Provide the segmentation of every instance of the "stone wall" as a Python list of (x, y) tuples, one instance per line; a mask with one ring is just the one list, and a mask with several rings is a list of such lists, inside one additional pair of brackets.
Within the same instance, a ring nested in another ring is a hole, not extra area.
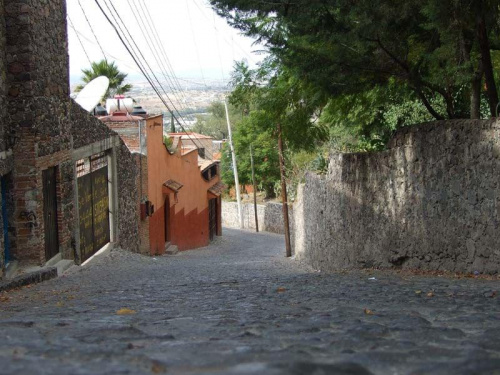
[[(282, 205), (278, 203), (266, 203), (266, 205), (257, 205), (258, 213), (259, 230), (264, 231), (281, 234), (284, 234), (284, 227), (283, 220)], [(235, 228), (240, 228), (238, 213), (238, 207), (236, 202), (232, 202), (222, 201), (222, 224), (224, 227)], [(242, 204), (244, 223), (244, 229), (255, 230), (255, 212), (253, 204)], [(290, 209), (290, 219), (292, 219), (293, 213)]]
[[(66, 0), (0, 0), (0, 47), (5, 39), (5, 47), (0, 50), (0, 87), (0, 131), (2, 123), (2, 112), (7, 108), (8, 134), (0, 138), (7, 141), (7, 147), (13, 147), (10, 167), (13, 171), (13, 200), (15, 204), (12, 215), (13, 241), (12, 253), (20, 262), (42, 264), (47, 261), (44, 249), (44, 232), (42, 171), (55, 166), (57, 178), (57, 202), (59, 250), (64, 258), (78, 260), (79, 229), (78, 224), (76, 177), (76, 160), (100, 152), (112, 155), (113, 165), (117, 165), (119, 172), (114, 184), (122, 184), (115, 192), (116, 200), (110, 209), (118, 208), (118, 215), (112, 214), (116, 225), (111, 229), (120, 244), (128, 244), (127, 248), (136, 249), (134, 238), (138, 224), (137, 215), (128, 216), (130, 200), (137, 201), (137, 189), (134, 183), (137, 170), (134, 158), (115, 133), (69, 98), (69, 65), (66, 22)], [(0, 176), (5, 174), (3, 166), (9, 164), (8, 159), (2, 162), (2, 147), (0, 143)], [(126, 212), (119, 211), (122, 206)]]
[(500, 251), (498, 247), (500, 236), (500, 123), (495, 121), (473, 121), (464, 120), (430, 123), (403, 129), (391, 140), (387, 151), (375, 153), (332, 155), (327, 176), (307, 175), (305, 184), (299, 191), (299, 202), (295, 206), (294, 248), (297, 256), (304, 259), (317, 269), (327, 270), (372, 267), (495, 273), (500, 272)]

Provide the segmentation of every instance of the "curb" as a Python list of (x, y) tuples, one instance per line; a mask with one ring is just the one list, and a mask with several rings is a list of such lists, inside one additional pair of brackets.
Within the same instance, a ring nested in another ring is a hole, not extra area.
[(2, 283), (0, 283), (0, 292), (4, 292), (13, 289), (29, 285), (34, 284), (40, 283), (57, 277), (58, 275), (57, 267), (51, 267), (38, 271), (33, 272), (22, 275), (15, 278)]

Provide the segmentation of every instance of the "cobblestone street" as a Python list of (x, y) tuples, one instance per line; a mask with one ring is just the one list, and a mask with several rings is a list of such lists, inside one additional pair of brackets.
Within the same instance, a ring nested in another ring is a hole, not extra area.
[(66, 276), (4, 295), (0, 304), (0, 374), (11, 374), (295, 374), (500, 374), (500, 304), (496, 291), (500, 291), (500, 282), (475, 279), (456, 279), (414, 276), (392, 272), (359, 272), (327, 275), (315, 272), (298, 262), (284, 257), (283, 237), (277, 235), (252, 233), (226, 229), (223, 236), (207, 249), (185, 252), (173, 257), (149, 258), (116, 250), (85, 267), (74, 269)]

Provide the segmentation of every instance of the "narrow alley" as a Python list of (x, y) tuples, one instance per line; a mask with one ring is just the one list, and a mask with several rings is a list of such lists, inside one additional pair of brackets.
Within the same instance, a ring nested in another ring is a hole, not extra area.
[(326, 274), (316, 272), (297, 262), (284, 257), (283, 237), (277, 235), (261, 234), (225, 229), (224, 235), (207, 248), (168, 256), (153, 258), (116, 250), (84, 267), (75, 267), (61, 278), (0, 295), (0, 374), (7, 374), (299, 374), (447, 374), (500, 373), (500, 305), (496, 291), (500, 290), (500, 281), (412, 276), (408, 274), (365, 272)]

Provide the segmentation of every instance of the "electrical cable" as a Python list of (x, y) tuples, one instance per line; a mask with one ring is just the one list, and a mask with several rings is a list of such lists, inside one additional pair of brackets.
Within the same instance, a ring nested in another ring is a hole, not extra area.
[[(142, 74), (137, 68), (129, 64), (124, 60), (113, 55), (106, 50), (104, 50), (107, 56), (108, 56), (114, 60), (121, 62), (125, 66), (134, 72)], [(183, 78), (176, 77), (177, 80), (202, 87), (210, 88), (201, 82), (197, 82), (195, 79)], [(82, 38), (91, 44), (97, 45), (97, 43), (81, 32), (74, 27), (74, 25), (70, 24), (71, 29)], [(219, 80), (215, 80), (213, 81), (223, 82)]]
[[(180, 123), (179, 118), (183, 121), (185, 126), (187, 126), (184, 119), (170, 98), (161, 84), (158, 78), (150, 66), (148, 62), (145, 58), (130, 32), (123, 21), (119, 13), (116, 9), (112, 1), (113, 0), (108, 0), (121, 23), (132, 41), (135, 48), (138, 52), (144, 61), (149, 70), (152, 74), (159, 86), (162, 90), (166, 97), (169, 101), (172, 107), (177, 113), (179, 117), (174, 117), (178, 123), (184, 131), (188, 137), (198, 149), (203, 148), (203, 147), (198, 146), (196, 142), (190, 136), (185, 129)], [(106, 0), (102, 0), (110, 12), (113, 18), (118, 25), (118, 28), (124, 33), (118, 21), (107, 4)], [(173, 116), (173, 113), (167, 105), (167, 107)], [(126, 40), (128, 41), (127, 37), (124, 35)], [(133, 50), (133, 46), (131, 45), (131, 46)], [(166, 104), (166, 102), (163, 103)]]
[[(118, 21), (109, 7), (106, 1), (104, 0), (103, 1), (117, 25), (114, 24), (102, 7), (99, 0), (95, 0), (101, 12), (114, 30), (123, 45), (136, 64), (139, 68), (146, 79), (165, 106), (171, 113), (173, 118), (193, 143), (197, 149), (201, 148), (197, 144), (190, 136), (181, 123), (178, 117), (173, 112), (161, 94), (147, 71), (137, 55), (136, 56), (135, 50), (123, 31)], [(146, 63), (161, 88), (165, 91), (152, 70), (149, 66), (146, 60)], [(141, 54), (140, 50), (127, 29), (127, 31), (143, 59), (145, 57)], [(111, 5), (122, 22), (121, 18), (110, 0)], [(166, 95), (168, 99), (168, 95)]]
[[(126, 0), (138, 25), (142, 25), (141, 32), (157, 64), (159, 69), (165, 80), (165, 82), (172, 92), (175, 98), (180, 105), (181, 109), (186, 109), (183, 105), (183, 101), (188, 101), (183, 96), (180, 101), (178, 97), (177, 98), (175, 84), (172, 79), (166, 73), (165, 65), (161, 59), (160, 53), (158, 51), (157, 47), (152, 39), (151, 35), (143, 19), (139, 14), (139, 10), (136, 5), (134, 1)], [(149, 21), (152, 22), (152, 20)]]
[[(83, 50), (91, 66), (92, 62), (81, 40), (78, 34), (77, 35), (76, 34), (77, 38), (78, 39)], [(68, 13), (68, 19), (72, 28), (76, 30), (72, 21)]]
[(191, 14), (190, 12), (189, 1), (186, 1), (186, 5), (191, 31), (192, 36), (195, 47), (196, 55), (200, 69), (202, 77), (203, 82), (206, 84), (206, 80), (204, 74), (203, 67), (202, 69), (201, 61), (199, 53), (199, 49), (197, 43), (196, 37), (195, 37)]
[(83, 14), (92, 33), (102, 53), (105, 60), (107, 60), (107, 58), (103, 48), (102, 47), (97, 37), (91, 24), (83, 7), (80, 1), (81, 0), (78, 0), (78, 3)]

